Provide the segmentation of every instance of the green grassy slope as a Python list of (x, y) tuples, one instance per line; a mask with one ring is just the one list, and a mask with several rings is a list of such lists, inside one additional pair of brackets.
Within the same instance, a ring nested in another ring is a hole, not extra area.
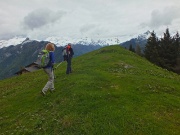
[(56, 76), (55, 85), (56, 91), (53, 93), (48, 92), (44, 98), (40, 93), (47, 80), (46, 74), (41, 70), (36, 72), (24, 74), (24, 75), (0, 81), (0, 134), (39, 134), (49, 134), (86, 135), (172, 135), (180, 135), (180, 76), (162, 69), (154, 65), (137, 55), (126, 50), (119, 46), (108, 46), (73, 59), (73, 73), (69, 75), (65, 75), (66, 63), (61, 64), (55, 72)]

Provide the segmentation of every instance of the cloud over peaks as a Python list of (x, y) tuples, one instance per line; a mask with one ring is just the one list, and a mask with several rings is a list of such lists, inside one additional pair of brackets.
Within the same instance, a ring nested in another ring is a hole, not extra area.
[(145, 22), (140, 25), (142, 27), (147, 27), (145, 26), (152, 28), (158, 28), (162, 26), (167, 26), (172, 24), (174, 20), (179, 19), (180, 19), (180, 11), (179, 13), (180, 7), (177, 7), (173, 6), (171, 7), (167, 7), (162, 10), (163, 11), (157, 10), (153, 10), (151, 13), (151, 17), (149, 22)]
[(52, 24), (61, 19), (63, 16), (63, 15), (67, 14), (63, 11), (59, 11), (55, 12), (51, 10), (46, 8), (47, 9), (38, 9), (33, 11), (26, 16), (24, 18), (23, 22), (23, 26), (27, 29), (31, 29), (31, 30), (39, 28), (48, 24)]

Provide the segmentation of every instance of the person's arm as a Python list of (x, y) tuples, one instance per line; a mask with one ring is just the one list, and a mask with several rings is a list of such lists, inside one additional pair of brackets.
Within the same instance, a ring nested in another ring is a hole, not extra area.
[(50, 61), (54, 64), (55, 63), (55, 59), (54, 52), (52, 52), (52, 61)]
[(55, 59), (54, 52), (50, 52), (50, 64), (53, 66), (55, 62)]
[(73, 58), (74, 53), (73, 49), (71, 47), (71, 55)]

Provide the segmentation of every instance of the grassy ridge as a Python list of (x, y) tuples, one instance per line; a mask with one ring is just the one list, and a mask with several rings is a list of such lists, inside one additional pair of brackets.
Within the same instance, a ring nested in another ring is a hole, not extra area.
[(180, 126), (180, 76), (162, 69), (150, 63), (144, 59), (118, 46), (109, 46), (73, 59), (73, 73), (69, 75), (65, 75), (66, 63), (64, 63), (55, 70), (56, 78), (55, 83), (56, 91), (53, 93), (48, 92), (46, 96), (42, 97), (39, 93), (47, 81), (47, 77), (42, 70), (17, 77), (0, 81), (0, 99), (0, 127), (1, 134), (66, 134), (70, 135), (91, 134), (111, 134), (130, 135), (134, 134), (141, 135), (165, 135), (180, 134), (179, 124)]

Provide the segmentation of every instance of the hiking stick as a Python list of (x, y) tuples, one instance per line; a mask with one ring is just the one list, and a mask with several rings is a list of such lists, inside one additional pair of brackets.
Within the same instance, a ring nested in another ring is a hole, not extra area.
[(56, 79), (55, 71), (63, 62), (64, 61), (60, 62), (54, 69), (53, 67), (54, 75), (54, 79)]
[(55, 68), (56, 69), (61, 65), (63, 61), (59, 63)]

